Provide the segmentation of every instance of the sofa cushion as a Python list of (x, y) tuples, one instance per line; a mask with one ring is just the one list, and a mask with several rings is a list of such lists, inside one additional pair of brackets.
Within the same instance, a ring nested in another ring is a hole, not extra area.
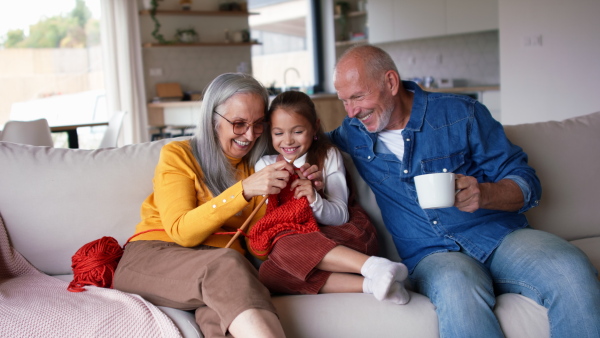
[(564, 120), (505, 126), (506, 135), (514, 143), (522, 147), (529, 157), (529, 163), (536, 171), (542, 185), (542, 196), (539, 206), (526, 212), (529, 222), (534, 228), (550, 232), (567, 239), (584, 251), (598, 270), (600, 270), (600, 210), (599, 205), (600, 179), (595, 178), (600, 172), (600, 160), (597, 153), (600, 148), (600, 111), (592, 114), (571, 118)]
[(600, 213), (598, 194), (600, 190), (600, 179), (595, 178), (600, 172), (600, 161), (598, 157), (598, 149), (600, 149), (600, 112), (568, 119), (559, 122), (553, 121), (505, 126), (506, 135), (515, 144), (521, 146), (528, 155), (530, 165), (535, 168), (542, 185), (542, 197), (539, 206), (530, 210), (526, 214), (533, 227), (553, 233), (569, 240), (573, 240), (600, 236)]
[(161, 148), (167, 141), (158, 141), (151, 144), (139, 144), (116, 148), (92, 150), (79, 150), (31, 146), (0, 142), (0, 214), (4, 220), (13, 246), (30, 262), (40, 270), (50, 275), (71, 273), (71, 256), (84, 244), (105, 236), (114, 236), (122, 246), (133, 233), (136, 225), (140, 220), (140, 207), (143, 201), (152, 191), (152, 179)]
[(591, 238), (587, 238), (576, 240), (571, 241), (572, 245), (573, 244), (586, 253), (592, 263), (596, 269), (600, 271), (600, 237), (593, 237)]
[(349, 182), (355, 194), (356, 201), (362, 206), (372, 222), (376, 230), (378, 235), (379, 255), (387, 258), (400, 263), (401, 259), (392, 238), (383, 221), (381, 213), (376, 201), (375, 196), (368, 184), (362, 179), (355, 166), (352, 159), (348, 154), (343, 152), (342, 154), (347, 174), (349, 178)]
[(301, 337), (321, 338), (330, 337), (395, 337), (399, 336), (414, 337), (438, 337), (438, 324), (434, 306), (427, 297), (411, 292), (411, 299), (408, 306), (397, 305), (387, 302), (378, 301), (370, 294), (330, 294), (283, 296), (274, 297), (273, 301), (288, 338)]

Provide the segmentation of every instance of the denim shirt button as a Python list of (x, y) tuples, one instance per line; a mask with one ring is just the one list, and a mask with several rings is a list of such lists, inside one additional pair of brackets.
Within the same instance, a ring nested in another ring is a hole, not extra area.
[(439, 222), (436, 221), (431, 222), (435, 225)]
[(408, 174), (408, 170), (404, 169), (406, 170), (402, 171), (406, 174)]
[(408, 138), (407, 137), (406, 142), (410, 142), (410, 138)]
[(369, 156), (366, 158), (371, 159), (371, 156)]
[(445, 167), (443, 170), (444, 174), (445, 173), (448, 171)]

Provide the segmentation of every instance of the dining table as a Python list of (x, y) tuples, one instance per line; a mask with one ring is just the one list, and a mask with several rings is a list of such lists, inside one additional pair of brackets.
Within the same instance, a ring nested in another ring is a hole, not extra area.
[(69, 124), (54, 124), (50, 123), (50, 128), (51, 132), (66, 132), (68, 141), (69, 148), (79, 148), (79, 141), (77, 131), (78, 128), (86, 127), (107, 126), (109, 121), (94, 121), (92, 122), (84, 122)]

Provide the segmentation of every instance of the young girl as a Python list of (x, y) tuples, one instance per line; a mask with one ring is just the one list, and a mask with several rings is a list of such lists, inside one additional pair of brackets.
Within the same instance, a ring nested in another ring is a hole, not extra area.
[[(361, 292), (374, 294), (375, 298), (399, 304), (407, 303), (410, 297), (403, 284), (408, 272), (404, 264), (393, 262), (381, 257), (371, 256), (377, 252), (377, 241), (375, 231), (367, 216), (357, 203), (348, 208), (349, 193), (341, 153), (329, 142), (320, 125), (313, 102), (307, 95), (301, 92), (289, 91), (278, 95), (272, 102), (266, 117), (270, 124), (270, 136), (273, 150), (279, 154), (264, 156), (255, 166), (256, 171), (280, 160), (290, 161), (294, 159), (293, 166), (298, 167), (305, 163), (317, 164), (323, 171), (324, 190), (322, 196), (313, 187), (311, 181), (300, 178), (290, 183), (289, 188), (295, 199), (306, 198), (318, 225), (314, 232), (302, 233), (292, 233), (284, 231), (276, 235), (267, 259), (259, 267), (259, 278), (273, 293), (306, 294), (345, 292)], [(271, 209), (267, 207), (267, 218)], [(250, 248), (253, 255), (257, 253)]]

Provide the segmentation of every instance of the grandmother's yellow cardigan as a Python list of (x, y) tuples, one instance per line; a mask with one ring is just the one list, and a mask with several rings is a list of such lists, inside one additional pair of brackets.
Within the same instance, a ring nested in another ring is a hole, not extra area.
[[(216, 235), (215, 232), (233, 232), (243, 224), (259, 201), (256, 197), (247, 202), (242, 193), (243, 189), (240, 181), (254, 173), (254, 169), (242, 160), (229, 158), (232, 165), (237, 169), (239, 181), (216, 197), (212, 195), (203, 182), (203, 173), (192, 153), (190, 141), (172, 141), (162, 148), (159, 161), (156, 167), (153, 182), (154, 190), (143, 203), (141, 209), (141, 221), (136, 228), (136, 234), (153, 229), (162, 229), (166, 231), (156, 231), (144, 233), (135, 237), (130, 241), (145, 240), (159, 240), (169, 242), (174, 242), (185, 247), (192, 247), (202, 244), (215, 247), (225, 247), (233, 235)], [(253, 217), (252, 224), (262, 217), (265, 211), (265, 206)], [(239, 240), (230, 247), (244, 254), (244, 252)]]

